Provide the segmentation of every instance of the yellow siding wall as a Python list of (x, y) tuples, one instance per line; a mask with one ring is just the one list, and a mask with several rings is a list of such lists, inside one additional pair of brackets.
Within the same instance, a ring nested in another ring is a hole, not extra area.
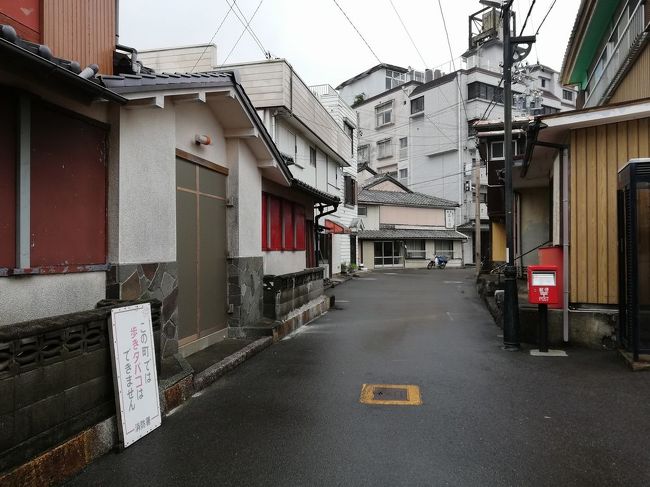
[(496, 262), (505, 262), (506, 258), (506, 242), (505, 225), (501, 223), (491, 222), (491, 234), (492, 240), (491, 244), (492, 260)]
[[(643, 53), (639, 56), (614, 93), (609, 103), (615, 103), (622, 102), (650, 97), (650, 85), (649, 81), (650, 73), (650, 43), (644, 49)], [(650, 10), (650, 5), (648, 5), (647, 9)]]
[(571, 135), (571, 158), (570, 219), (571, 223), (570, 260), (570, 301), (576, 303), (616, 304), (618, 299), (617, 232), (617, 209), (616, 205), (617, 173), (631, 158), (650, 157), (650, 118), (574, 130)]

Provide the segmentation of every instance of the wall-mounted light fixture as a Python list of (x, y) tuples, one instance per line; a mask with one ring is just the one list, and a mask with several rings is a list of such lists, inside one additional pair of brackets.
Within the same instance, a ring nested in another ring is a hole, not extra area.
[(194, 142), (198, 145), (210, 145), (211, 143), (211, 139), (209, 136), (196, 134), (194, 137)]

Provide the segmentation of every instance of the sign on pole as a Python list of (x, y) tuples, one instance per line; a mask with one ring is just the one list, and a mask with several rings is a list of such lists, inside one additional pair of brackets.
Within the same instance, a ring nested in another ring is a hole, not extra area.
[(154, 339), (152, 327), (150, 303), (135, 305), (112, 309), (109, 331), (111, 346), (111, 356), (116, 397), (116, 407), (119, 438), (125, 448), (161, 425), (161, 416), (155, 356)]

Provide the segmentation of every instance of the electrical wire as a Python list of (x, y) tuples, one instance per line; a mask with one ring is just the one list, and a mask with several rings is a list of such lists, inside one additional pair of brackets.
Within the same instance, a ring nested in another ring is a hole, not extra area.
[(389, 0), (390, 3), (407, 35), (420, 58), (425, 68), (427, 64), (422, 55), (420, 51), (414, 41), (409, 31), (405, 25), (403, 21), (392, 0)]
[(524, 31), (531, 14), (534, 6), (536, 2), (536, 0), (532, 0), (532, 2), (529, 7), (529, 9), (519, 35), (521, 36), (522, 35)]
[[(449, 35), (445, 18), (441, 3), (441, 0), (438, 0), (438, 3), (442, 19), (448, 46), (450, 55), (453, 59), (453, 54), (451, 46), (450, 41)], [(455, 77), (458, 88), (459, 93), (459, 97), (462, 102), (463, 109), (465, 114), (466, 122), (470, 120), (469, 119), (466, 108), (465, 103), (463, 99), (463, 95), (458, 75), (455, 76)], [(456, 72), (455, 63), (453, 65), (454, 72)]]
[(190, 73), (193, 72), (196, 67), (204, 55), (208, 48), (212, 43), (218, 33), (232, 10), (236, 0), (233, 0), (233, 4), (231, 5), (212, 36), (210, 40), (206, 45), (203, 51), (190, 71)]
[(555, 5), (557, 0), (553, 0), (553, 2), (549, 8), (546, 14), (539, 25), (535, 35), (537, 35), (541, 29), (542, 26), (546, 20), (551, 11)]
[(260, 1), (252, 15), (244, 27), (244, 29), (231, 49), (221, 65), (221, 66), (225, 65), (230, 56), (233, 52), (237, 46), (239, 42), (243, 36), (247, 31), (247, 29), (253, 19), (261, 6), (264, 0), (260, 0)]
[(333, 0), (333, 1), (348, 21), (371, 52), (378, 62), (379, 64), (383, 64), (382, 62), (361, 33), (345, 12), (340, 5), (337, 0)]
[[(268, 51), (264, 47), (259, 38), (253, 30), (252, 26), (245, 24), (246, 17), (242, 11), (238, 4), (235, 3), (235, 0), (233, 0), (233, 3), (240, 15), (238, 15), (236, 11), (232, 11), (237, 17), (240, 22), (249, 32), (251, 36), (261, 50), (263, 55), (268, 59)], [(226, 0), (227, 4), (230, 0)]]

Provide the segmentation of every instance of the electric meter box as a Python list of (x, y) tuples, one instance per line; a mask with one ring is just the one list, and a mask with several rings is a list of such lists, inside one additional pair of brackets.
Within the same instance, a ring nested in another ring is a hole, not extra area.
[(528, 266), (528, 288), (529, 302), (533, 304), (559, 304), (558, 279), (558, 270), (557, 266), (546, 266), (536, 265), (534, 266)]

